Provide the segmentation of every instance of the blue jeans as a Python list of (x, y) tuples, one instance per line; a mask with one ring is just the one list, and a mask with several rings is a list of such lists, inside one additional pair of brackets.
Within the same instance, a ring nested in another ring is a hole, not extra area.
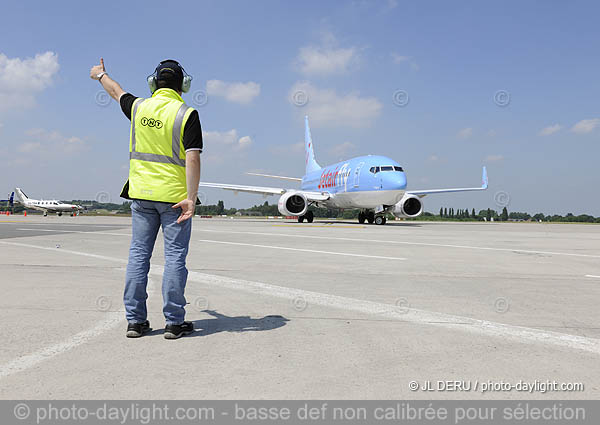
[(143, 323), (147, 318), (147, 312), (146, 301), (148, 296), (146, 291), (150, 261), (158, 232), (161, 225), (163, 231), (165, 264), (162, 284), (163, 304), (163, 313), (168, 325), (173, 324), (177, 325), (184, 322), (186, 301), (184, 294), (188, 273), (186, 262), (191, 234), (192, 218), (178, 224), (176, 221), (182, 209), (173, 209), (171, 204), (150, 201), (134, 200), (131, 206), (132, 218), (132, 236), (129, 254), (129, 260), (126, 273), (126, 282), (124, 294), (124, 300), (127, 322), (132, 323)]

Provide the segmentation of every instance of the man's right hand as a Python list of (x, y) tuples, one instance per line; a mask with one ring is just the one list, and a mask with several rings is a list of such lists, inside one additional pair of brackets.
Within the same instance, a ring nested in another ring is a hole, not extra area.
[(183, 222), (189, 219), (193, 216), (195, 209), (195, 201), (187, 199), (175, 204), (172, 208), (174, 209), (181, 208), (182, 211), (180, 215), (177, 220), (178, 224)]

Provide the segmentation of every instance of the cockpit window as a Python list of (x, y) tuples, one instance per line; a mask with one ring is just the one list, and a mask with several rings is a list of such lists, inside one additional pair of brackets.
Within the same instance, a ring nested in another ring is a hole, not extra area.
[(394, 171), (394, 167), (392, 166), (382, 166), (381, 169), (382, 173), (384, 171)]
[(396, 166), (394, 166), (394, 170), (396, 171), (403, 172), (403, 171), (402, 167)]

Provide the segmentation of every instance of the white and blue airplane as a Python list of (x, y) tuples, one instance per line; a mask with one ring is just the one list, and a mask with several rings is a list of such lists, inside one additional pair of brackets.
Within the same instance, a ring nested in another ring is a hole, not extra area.
[(31, 199), (19, 188), (15, 188), (16, 195), (19, 203), (25, 208), (38, 210), (43, 212), (43, 216), (47, 218), (48, 212), (53, 212), (60, 216), (64, 213), (68, 214), (72, 217), (78, 215), (80, 211), (85, 209), (84, 207), (72, 204), (67, 204), (57, 200), (39, 200)]
[(390, 213), (397, 217), (412, 218), (423, 214), (423, 197), (430, 194), (486, 190), (488, 186), (487, 172), (484, 165), (482, 173), (482, 185), (478, 187), (419, 190), (407, 190), (407, 177), (401, 165), (388, 157), (371, 155), (357, 157), (323, 167), (316, 162), (308, 118), (305, 116), (305, 160), (306, 172), (302, 178), (278, 176), (254, 173), (248, 174), (301, 182), (299, 189), (293, 189), (201, 182), (200, 187), (220, 188), (236, 192), (246, 192), (267, 195), (279, 195), (278, 209), (281, 214), (287, 216), (297, 216), (299, 222), (312, 222), (314, 218), (312, 211), (307, 210), (310, 205), (329, 208), (360, 209), (358, 220), (361, 224), (366, 222), (381, 225), (386, 224), (386, 214)]

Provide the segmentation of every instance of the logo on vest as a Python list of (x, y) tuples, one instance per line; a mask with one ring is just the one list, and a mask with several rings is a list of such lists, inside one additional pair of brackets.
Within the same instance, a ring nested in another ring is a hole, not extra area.
[(156, 120), (152, 118), (142, 117), (141, 120), (141, 125), (155, 128), (159, 129), (163, 127), (163, 123), (159, 120)]

